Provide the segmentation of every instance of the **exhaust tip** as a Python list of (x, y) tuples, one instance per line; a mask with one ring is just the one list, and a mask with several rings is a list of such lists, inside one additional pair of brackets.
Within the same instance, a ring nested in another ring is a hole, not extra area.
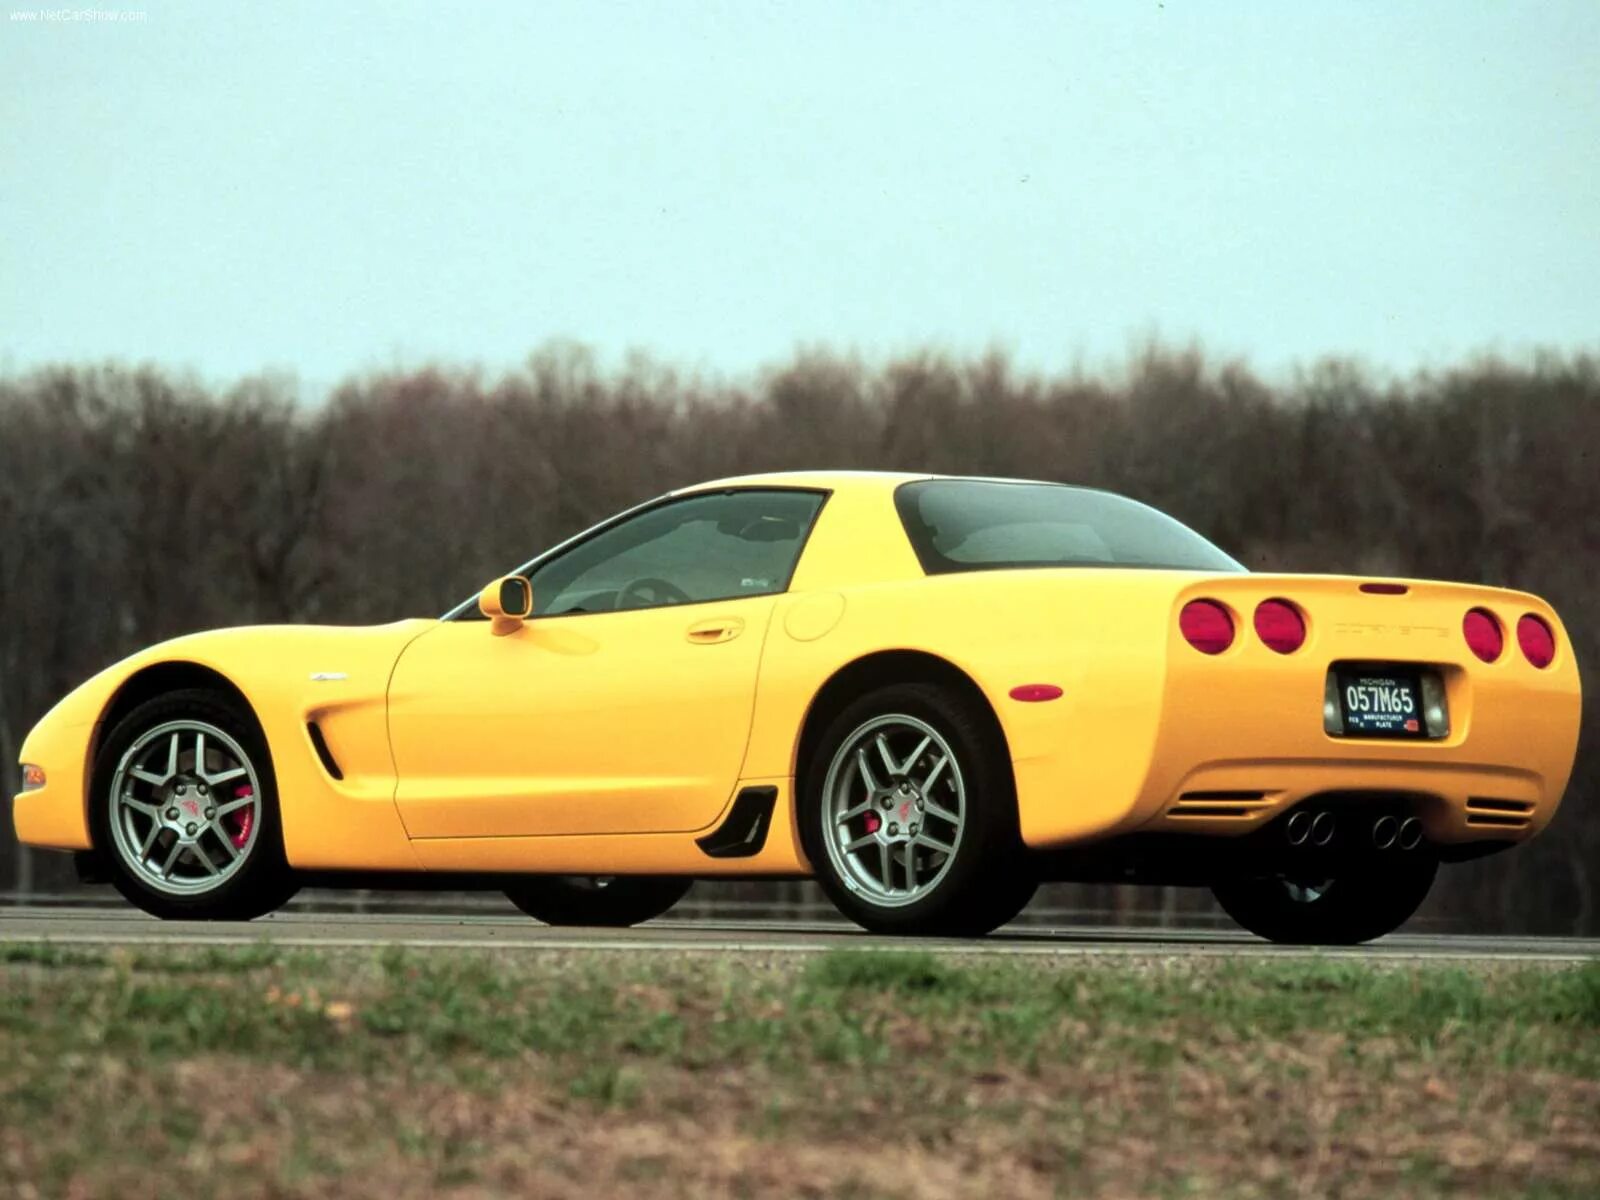
[(1397, 836), (1397, 843), (1402, 850), (1413, 850), (1421, 843), (1423, 831), (1420, 821), (1414, 817), (1409, 817), (1400, 825)]
[(1385, 815), (1375, 821), (1372, 830), (1372, 838), (1374, 846), (1380, 850), (1386, 850), (1394, 846), (1398, 838), (1400, 829), (1400, 822), (1393, 816)]
[(1303, 811), (1292, 814), (1285, 825), (1285, 833), (1287, 841), (1292, 845), (1302, 845), (1307, 839), (1310, 834), (1312, 823), (1311, 815)]
[(1326, 846), (1331, 842), (1334, 836), (1336, 827), (1335, 819), (1330, 812), (1324, 811), (1317, 814), (1311, 825), (1310, 835), (1313, 843), (1319, 846)]

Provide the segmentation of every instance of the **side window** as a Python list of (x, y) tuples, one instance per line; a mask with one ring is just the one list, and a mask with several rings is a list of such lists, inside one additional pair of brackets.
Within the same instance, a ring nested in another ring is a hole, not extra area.
[(535, 570), (531, 576), (536, 616), (605, 612), (771, 594), (786, 590), (807, 535), (824, 499), (820, 493), (754, 489), (692, 496), (662, 504), (592, 537)]

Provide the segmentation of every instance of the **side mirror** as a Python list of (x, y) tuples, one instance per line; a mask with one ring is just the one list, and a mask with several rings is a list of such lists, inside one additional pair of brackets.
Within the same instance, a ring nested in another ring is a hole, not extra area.
[(494, 636), (505, 636), (515, 632), (532, 612), (533, 606), (531, 585), (526, 578), (514, 575), (494, 581), (484, 588), (479, 597), (479, 610), (491, 620), (491, 631)]

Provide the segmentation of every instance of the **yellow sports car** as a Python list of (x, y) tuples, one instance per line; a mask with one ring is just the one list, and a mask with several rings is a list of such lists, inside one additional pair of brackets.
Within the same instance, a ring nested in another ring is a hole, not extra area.
[(539, 556), (443, 617), (371, 628), (251, 627), (180, 637), (109, 668), (63, 699), (27, 737), (13, 820), (23, 843), (79, 852), (80, 867), (157, 916), (249, 919), (281, 905), (301, 882), (501, 888), (527, 913), (553, 923), (629, 924), (663, 914), (698, 877), (815, 877), (844, 914), (873, 931), (981, 935), (1014, 918), (1042, 880), (1105, 880), (1207, 886), (1240, 924), (1275, 941), (1334, 943), (1368, 940), (1400, 926), (1425, 898), (1438, 866), (1500, 851), (1536, 834), (1553, 816), (1574, 764), (1581, 691), (1571, 643), (1551, 606), (1525, 593), (1441, 582), (1251, 573), (1196, 533), (1147, 506), (1106, 492), (1056, 484), (874, 473), (795, 473), (729, 479), (682, 490), (624, 513)]

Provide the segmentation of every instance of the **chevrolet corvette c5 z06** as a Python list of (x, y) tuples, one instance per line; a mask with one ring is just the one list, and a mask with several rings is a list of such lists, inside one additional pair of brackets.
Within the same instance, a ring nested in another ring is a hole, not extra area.
[(78, 852), (85, 872), (109, 878), (132, 902), (162, 917), (249, 918), (277, 908), (301, 882), (502, 888), (525, 911), (548, 922), (626, 925), (665, 913), (697, 878), (814, 877), (844, 913), (868, 929), (913, 934), (981, 935), (1017, 916), (1041, 880), (1101, 880), (1206, 886), (1243, 926), (1275, 941), (1343, 944), (1396, 929), (1422, 902), (1439, 866), (1507, 849), (1537, 834), (1553, 817), (1572, 769), (1581, 707), (1578, 668), (1559, 616), (1533, 594), (1420, 580), (1252, 573), (1193, 531), (1139, 502), (1089, 488), (999, 480), (840, 472), (751, 476), (690, 487), (625, 512), (535, 558), (443, 617), (369, 628), (267, 627), (204, 632), (155, 646), (107, 669), (66, 696), (27, 737), (13, 821), (23, 843)]

